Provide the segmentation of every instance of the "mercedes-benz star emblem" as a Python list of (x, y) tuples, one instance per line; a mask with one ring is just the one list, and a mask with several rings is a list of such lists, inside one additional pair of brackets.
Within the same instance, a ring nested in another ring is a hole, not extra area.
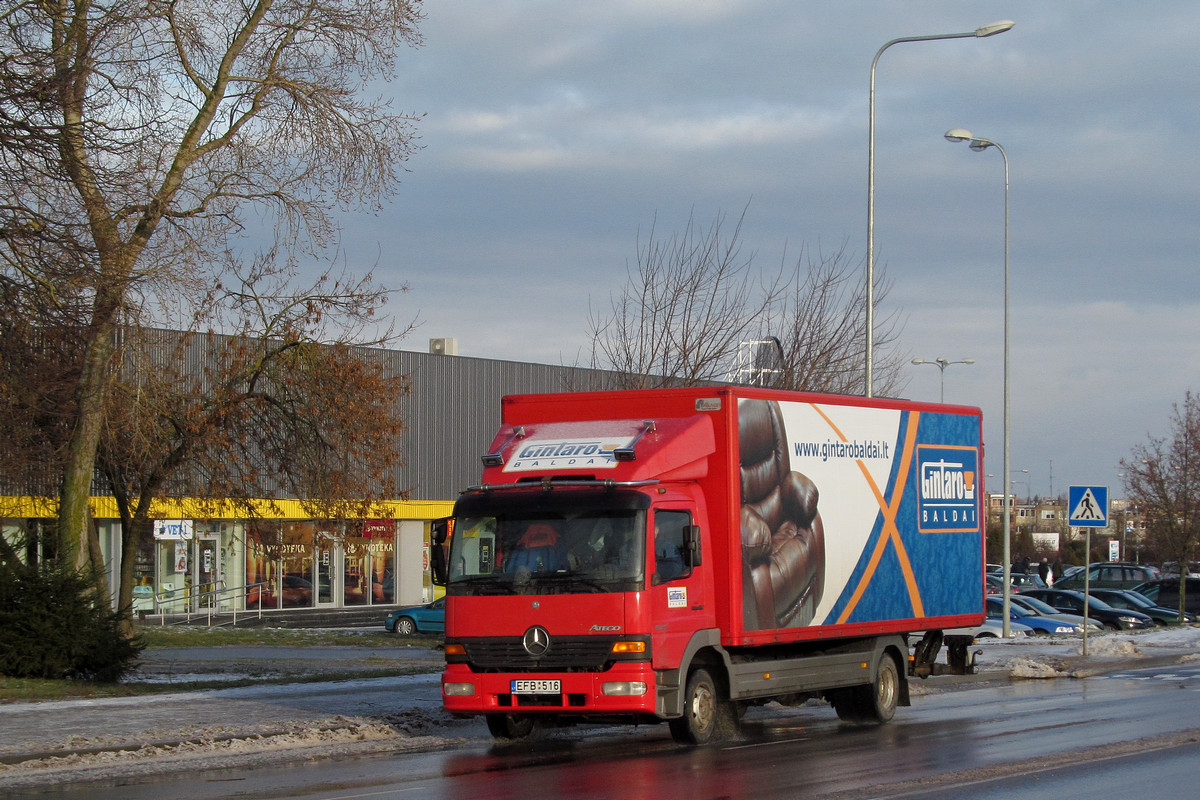
[(548, 632), (542, 626), (535, 626), (528, 629), (525, 633), (523, 639), (523, 647), (532, 657), (539, 658), (545, 654), (549, 648), (550, 644), (550, 638)]

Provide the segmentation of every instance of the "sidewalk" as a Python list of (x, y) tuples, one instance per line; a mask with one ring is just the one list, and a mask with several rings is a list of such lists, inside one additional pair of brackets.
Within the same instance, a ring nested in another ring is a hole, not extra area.
[[(400, 645), (387, 647), (361, 646), (233, 646), (147, 649), (131, 682), (164, 684), (254, 679), (254, 685), (122, 697), (0, 704), (0, 795), (4, 790), (136, 774), (153, 774), (186, 769), (217, 768), (228, 763), (261, 763), (344, 753), (436, 747), (454, 738), (487, 736), (483, 722), (455, 720), (441, 709), (440, 679), (443, 657), (439, 649)], [(289, 682), (316, 676), (323, 678), (316, 682)]]
[(409, 673), (416, 671), (440, 672), (444, 661), (441, 650), (427, 647), (401, 644), (389, 647), (363, 646), (272, 646), (264, 645), (148, 648), (141, 656), (138, 669), (127, 678), (128, 683), (185, 683), (201, 681), (252, 679), (265, 681), (340, 674), (350, 677), (364, 673), (378, 674), (382, 672)]

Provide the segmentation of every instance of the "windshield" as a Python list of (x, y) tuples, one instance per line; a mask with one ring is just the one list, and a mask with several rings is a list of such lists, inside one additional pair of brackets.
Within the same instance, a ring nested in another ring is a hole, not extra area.
[(1043, 615), (1052, 615), (1060, 613), (1056, 608), (1036, 598), (1024, 596), (1018, 599), (1013, 597), (1013, 601), (1029, 608)]
[(447, 592), (451, 594), (549, 594), (634, 591), (644, 587), (647, 496), (631, 491), (558, 489), (547, 493), (540, 490), (500, 492), (465, 496), (456, 504), (454, 536), (451, 541)]
[(1134, 604), (1142, 608), (1148, 608), (1155, 607), (1155, 604), (1146, 596), (1138, 592), (1131, 590), (1126, 590), (1125, 595)]
[[(1020, 618), (1033, 615), (1030, 611), (1014, 602), (1010, 604), (1010, 618)], [(1003, 602), (989, 598), (987, 603), (988, 609), (988, 614), (996, 616), (1002, 616), (1003, 612)]]
[(1100, 599), (1109, 605), (1115, 608), (1122, 608), (1132, 610), (1136, 610), (1142, 608), (1152, 607), (1154, 605), (1147, 601), (1143, 602), (1131, 595), (1116, 593), (1106, 593), (1098, 595)]

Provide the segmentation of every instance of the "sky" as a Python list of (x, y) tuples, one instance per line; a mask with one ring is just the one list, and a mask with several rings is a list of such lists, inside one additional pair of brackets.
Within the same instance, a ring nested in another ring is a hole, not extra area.
[[(1119, 462), (1150, 437), (1167, 435), (1172, 406), (1200, 387), (1200, 152), (1193, 145), (1200, 130), (1200, 5), (1191, 0), (1026, 2), (715, 0), (622, 0), (582, 3), (553, 0), (426, 1), (422, 46), (399, 53), (399, 77), (379, 89), (399, 111), (419, 114), (419, 145), (391, 203), (378, 213), (347, 216), (343, 244), (351, 267), (374, 268), (379, 282), (410, 289), (388, 307), (398, 321), (421, 320), (400, 348), (426, 351), (430, 338), (455, 337), (462, 356), (560, 364), (587, 363), (589, 311), (603, 311), (625, 284), (641, 234), (680, 231), (692, 215), (700, 225), (747, 210), (741, 240), (765, 269), (809, 252), (845, 251), (860, 264), (866, 253), (870, 65), (878, 49), (895, 38), (967, 32), (997, 20), (1014, 20), (1012, 30), (994, 37), (899, 43), (885, 50), (876, 68), (874, 257), (893, 284), (876, 316), (896, 315), (902, 325), (896, 345), (905, 362), (903, 397), (925, 401), (947, 400), (983, 410), (988, 490), (1001, 491), (1003, 426), (1005, 161), (995, 147), (978, 153), (942, 137), (951, 128), (965, 128), (1004, 147), (1009, 165), (1010, 486), (1019, 496), (1065, 493), (1069, 485), (1107, 486), (1123, 497)], [(907, 364), (910, 358), (975, 361), (946, 368)]]

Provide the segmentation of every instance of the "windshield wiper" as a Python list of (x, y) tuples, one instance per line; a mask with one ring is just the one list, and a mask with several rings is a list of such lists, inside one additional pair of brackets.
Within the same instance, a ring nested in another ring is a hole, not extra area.
[(464, 594), (479, 595), (508, 595), (517, 593), (516, 587), (512, 584), (511, 576), (505, 576), (508, 580), (500, 580), (497, 575), (481, 575), (457, 579), (450, 582), (451, 586), (466, 588)]

